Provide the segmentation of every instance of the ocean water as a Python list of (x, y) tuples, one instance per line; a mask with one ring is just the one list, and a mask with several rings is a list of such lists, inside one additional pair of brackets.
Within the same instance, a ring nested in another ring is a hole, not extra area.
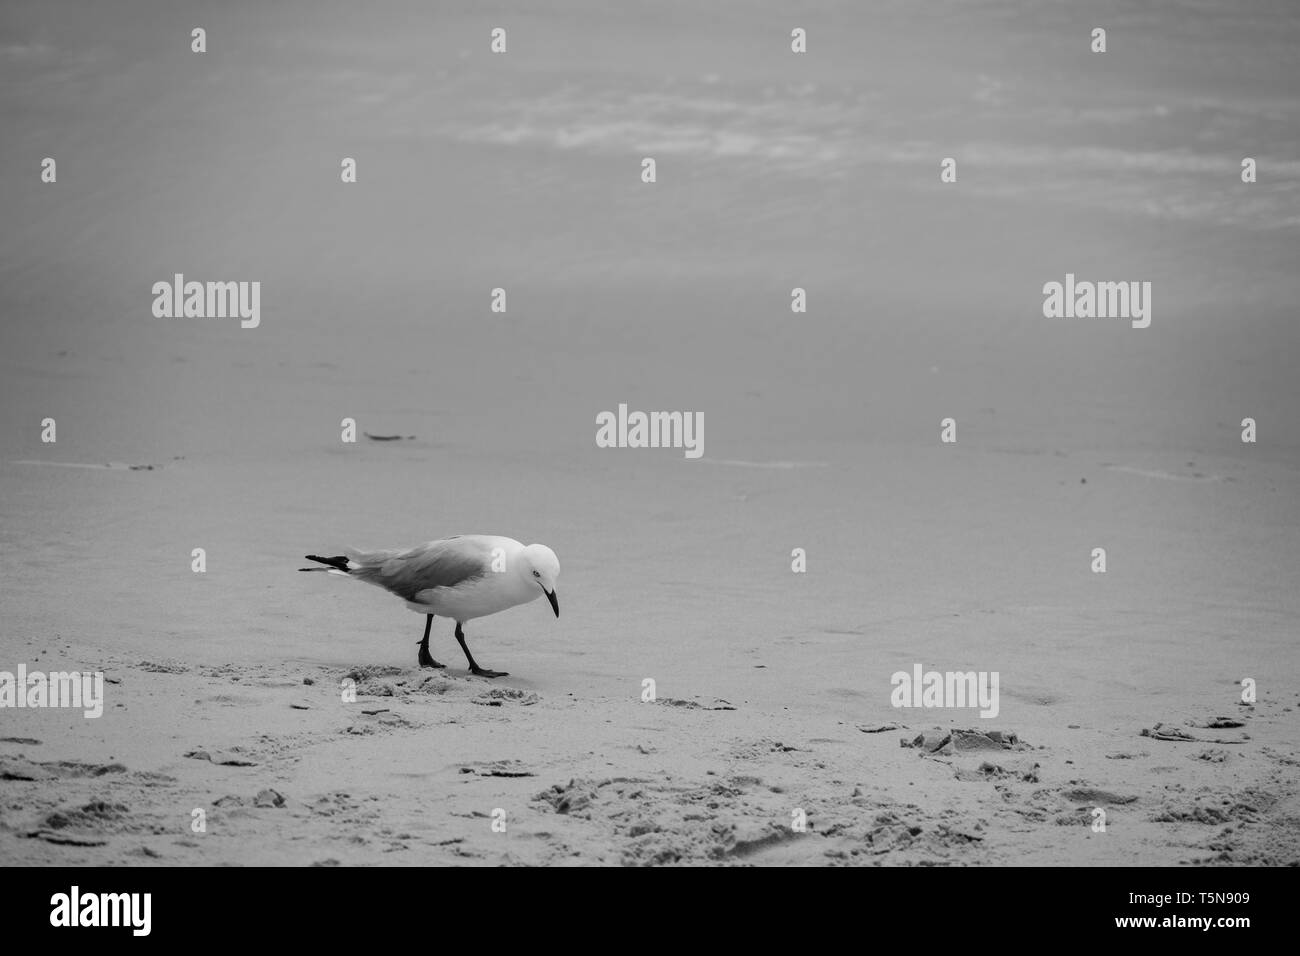
[[(906, 440), (940, 408), (999, 407), (1087, 441), (1103, 407), (1121, 403), (1142, 420), (1107, 440), (1205, 442), (1204, 418), (1234, 423), (1252, 410), (1269, 418), (1271, 440), (1251, 454), (1294, 453), (1295, 239), (1300, 213), (1299, 127), (1293, 58), (1300, 16), (1289, 3), (1064, 4), (983, 2), (784, 5), (761, 3), (619, 5), (586, 3), (548, 5), (388, 3), (233, 5), (9, 3), (0, 28), (3, 206), (0, 270), (7, 440), (30, 450), (41, 408), (62, 401), (92, 417), (126, 405), (134, 416), (177, 402), (257, 414), (258, 392), (220, 388), (232, 360), (267, 369), (319, 360), (337, 366), (320, 386), (427, 378), (426, 398), (451, 413), (482, 383), (493, 385), (497, 433), (514, 442), (519, 405), (565, 409), (545, 444), (564, 443), (570, 414), (588, 418), (623, 399), (714, 412), (714, 442), (760, 446), (816, 433)], [(152, 318), (150, 286), (174, 274), (263, 282), (263, 327)], [(1066, 275), (1154, 283), (1153, 329), (1137, 332), (1104, 320), (1044, 320), (1041, 286)], [(145, 438), (90, 427), (100, 455), (145, 452)], [(509, 53), (491, 56), (486, 33), (495, 24), (509, 28)], [(41, 378), (98, 361), (97, 370), (44, 389)], [(810, 54), (788, 52), (791, 24), (809, 30)], [(189, 52), (188, 29), (207, 23), (209, 53)], [(359, 160), (356, 188), (338, 182), (341, 156)], [(809, 289), (809, 314), (788, 312), (792, 287)], [(1108, 28), (1109, 52), (1088, 52), (1091, 26)], [(958, 159), (958, 184), (939, 184), (939, 160)], [(491, 288), (509, 291), (506, 316), (487, 310)], [(657, 158), (659, 183), (640, 183), (640, 158)], [(39, 161), (58, 159), (59, 183), (39, 182)], [(1240, 183), (1239, 161), (1258, 159), (1259, 183)]]

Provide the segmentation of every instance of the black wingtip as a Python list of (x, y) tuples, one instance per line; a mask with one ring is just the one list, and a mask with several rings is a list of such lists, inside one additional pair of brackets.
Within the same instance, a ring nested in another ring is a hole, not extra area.
[[(314, 555), (305, 555), (306, 559), (311, 560), (347, 573), (348, 571), (348, 558), (342, 555), (331, 557), (325, 557)], [(302, 570), (315, 570), (313, 569), (299, 569)]]

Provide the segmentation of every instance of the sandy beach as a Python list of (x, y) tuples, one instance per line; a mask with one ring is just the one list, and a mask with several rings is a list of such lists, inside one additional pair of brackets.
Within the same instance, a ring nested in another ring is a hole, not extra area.
[[(1098, 4), (1114, 43), (1101, 68), (1086, 50), (1090, 17), (1022, 4), (830, 5), (797, 18), (776, 3), (723, 4), (700, 21), (676, 3), (625, 14), (567, 0), (552, 14), (393, 2), (387, 28), (345, 3), (207, 8), (208, 53), (188, 49), (200, 7), (143, 5), (125, 20), (95, 3), (13, 3), (1, 22), (0, 303), (0, 670), (101, 671), (106, 679), (102, 718), (67, 709), (0, 708), (0, 861), (26, 865), (1300, 865), (1300, 392), (1295, 230), (1300, 221), (1299, 105), (1291, 81), (1300, 16), (1280, 2), (1237, 20), (1163, 1), (1141, 16)], [(465, 531), (546, 543), (560, 555), (560, 618), (539, 601), (467, 625), (475, 657), (509, 677), (471, 677), (446, 619), (433, 623), (438, 672), (415, 666), (423, 619), (377, 588), (299, 571), (305, 554), (406, 546)], [(1153, 283), (1153, 322), (1044, 319), (1042, 287), (1067, 275)], [(150, 286), (175, 275), (262, 282), (261, 322), (152, 316)], [(705, 452), (596, 447), (596, 415), (619, 406), (702, 411)], [(917, 666), (1000, 674), (1000, 712), (892, 707), (891, 675)], [(789, 54), (790, 18), (809, 28), (810, 54)], [(497, 20), (510, 27), (510, 54), (487, 52)], [(1260, 182), (1239, 182), (1241, 156), (1259, 157)], [(339, 440), (347, 417), (363, 432), (401, 440)], [(659, 182), (640, 183), (641, 157), (659, 157)], [(958, 183), (938, 183), (942, 157), (958, 157)], [(358, 158), (358, 182), (339, 182), (343, 156)], [(808, 289), (808, 313), (790, 313), (793, 286)], [(44, 156), (58, 158), (58, 182), (40, 182)], [(508, 312), (489, 310), (494, 287), (508, 289)]]

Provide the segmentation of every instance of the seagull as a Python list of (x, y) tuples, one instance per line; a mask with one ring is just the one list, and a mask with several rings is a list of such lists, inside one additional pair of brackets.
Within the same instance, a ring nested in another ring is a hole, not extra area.
[(555, 586), (560, 570), (558, 558), (550, 548), (541, 544), (525, 545), (509, 537), (470, 534), (439, 539), (405, 550), (348, 551), (343, 556), (327, 557), (306, 554), (306, 558), (327, 567), (298, 569), (343, 575), (378, 586), (403, 599), (409, 609), (426, 615), (423, 638), (419, 643), (418, 663), (422, 667), (445, 667), (430, 656), (428, 644), (433, 617), (440, 615), (455, 620), (455, 635), (469, 663), (471, 673), (491, 679), (509, 674), (479, 667), (468, 648), (463, 629), (464, 622), (534, 600), (545, 594), (558, 619), (559, 611)]

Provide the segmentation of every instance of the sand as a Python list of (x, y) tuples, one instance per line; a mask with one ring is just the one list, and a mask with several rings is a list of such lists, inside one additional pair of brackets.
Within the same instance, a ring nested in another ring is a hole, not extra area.
[[(520, 17), (506, 63), (488, 62), (484, 16), (401, 6), (403, 29), (366, 28), (345, 3), (324, 15), (234, 8), (207, 14), (214, 47), (197, 65), (185, 44), (191, 11), (120, 21), (89, 3), (72, 19), (15, 4), (2, 55), (4, 221), (24, 225), (0, 235), (0, 669), (102, 670), (110, 681), (101, 719), (61, 710), (0, 710), (0, 860), (32, 865), (819, 864), (1294, 864), (1299, 862), (1300, 378), (1294, 263), (1296, 107), (1286, 84), (1298, 26), (1285, 6), (1253, 21), (1181, 19), (1179, 32), (1113, 13), (1123, 43), (1095, 70), (1062, 11), (1000, 19), (1000, 4), (962, 4), (931, 18), (904, 4), (830, 7), (808, 26), (826, 54), (788, 63), (782, 6), (722, 8), (685, 39), (677, 20), (622, 17), (576, 2), (554, 18)], [(468, 676), (448, 621), (435, 621), (436, 673), (414, 666), (423, 620), (377, 589), (298, 571), (304, 554), (407, 545), (463, 531), (548, 543), (561, 557), (559, 620), (539, 601), (467, 626), (476, 659), (511, 676), (491, 682)], [(1153, 281), (1153, 326), (1043, 319), (1041, 287), (1066, 275)], [(150, 286), (179, 270), (195, 278), (263, 281), (262, 323), (152, 318)], [(913, 667), (1000, 672), (1000, 714), (892, 708), (890, 675)], [(703, 411), (706, 453), (596, 448), (596, 415), (618, 407)], [(1235, 179), (1246, 149), (1271, 161), (1255, 187)], [(938, 158), (962, 158), (955, 191), (939, 191)], [(393, 441), (339, 441), (342, 418)], [(660, 183), (641, 186), (639, 157), (659, 151)], [(337, 182), (345, 155), (360, 157), (355, 188)], [(38, 182), (43, 155), (59, 156), (59, 183)], [(794, 285), (809, 289), (809, 314), (788, 311)], [(940, 419), (958, 420), (957, 444), (939, 443)], [(495, 286), (509, 288), (507, 314), (488, 311)], [(1239, 441), (1245, 416), (1259, 421), (1258, 443)], [(58, 420), (57, 444), (40, 441), (44, 417)], [(1089, 570), (1094, 547), (1107, 548), (1106, 574)], [(807, 550), (807, 573), (791, 573), (792, 549)], [(1243, 677), (1259, 682), (1255, 704), (1241, 702)]]
[[(477, 658), (512, 675), (492, 682), (468, 676), (446, 623), (438, 620), (434, 650), (446, 673), (414, 667), (422, 620), (376, 589), (296, 572), (292, 553), (237, 551), (243, 527), (208, 530), (209, 572), (192, 576), (184, 553), (113, 574), (125, 555), (142, 554), (199, 466), (183, 463), (154, 472), (57, 471), (57, 478), (121, 496), (117, 512), (138, 516), (108, 532), (94, 527), (91, 494), (59, 490), (58, 498), (87, 502), (55, 518), (58, 541), (73, 542), (77, 525), (105, 545), (102, 557), (85, 554), (80, 592), (107, 581), (96, 601), (63, 596), (58, 625), (9, 637), (9, 655), (46, 669), (102, 669), (109, 679), (106, 716), (94, 721), (64, 711), (6, 710), (0, 763), (5, 799), (0, 844), (12, 862), (379, 864), (476, 863), (743, 863), (1054, 864), (1295, 863), (1298, 848), (1294, 667), (1284, 605), (1245, 607), (1231, 601), (1232, 579), (1211, 586), (1218, 562), (1186, 552), (1176, 570), (1078, 578), (1074, 592), (1052, 586), (1070, 573), (1049, 567), (1054, 543), (1070, 536), (1071, 509), (1132, 506), (1139, 517), (1110, 532), (1136, 552), (1158, 547), (1167, 513), (1214, 494), (1227, 511), (1252, 479), (1226, 461), (1200, 464), (1226, 474), (1217, 484), (1141, 478), (1064, 456), (985, 453), (955, 470), (1021, 490), (1019, 508), (1042, 492), (1042, 516), (989, 535), (989, 512), (908, 553), (817, 547), (807, 575), (792, 575), (774, 540), (766, 558), (740, 545), (739, 516), (756, 509), (788, 540), (836, 542), (831, 490), (850, 481), (836, 470), (697, 470), (692, 480), (725, 484), (703, 529), (672, 518), (654, 498), (623, 505), (624, 525), (658, 532), (597, 563), (608, 529), (545, 529), (572, 553), (561, 580), (562, 618), (538, 602), (468, 626)], [(1003, 677), (1000, 716), (891, 708), (888, 676), (917, 660), (929, 667), (997, 668)], [(945, 518), (926, 514), (934, 495), (898, 487), (891, 509), (858, 498), (846, 525), (889, 510), (897, 538)], [(899, 745), (954, 728), (1015, 732), (1018, 748), (949, 753)], [(82, 546), (45, 547), (18, 562), (19, 594), (35, 594)], [(983, 594), (952, 595), (947, 578), (909, 587), (933, 561), (968, 562)], [(929, 473), (927, 452), (872, 469), (877, 487)], [(735, 541), (712, 578), (693, 582), (686, 572), (707, 557), (709, 535)], [(1256, 674), (1262, 691), (1254, 707), (1239, 703), (1238, 677)], [(821, 538), (787, 528), (819, 510), (828, 527)], [(1159, 723), (1184, 728), (1194, 742), (1142, 736)], [(288, 515), (294, 540), (311, 539), (312, 514)], [(384, 474), (425, 471), (388, 456)], [(206, 833), (189, 832), (194, 809), (206, 811)], [(1106, 809), (1106, 833), (1091, 832), (1096, 806)], [(656, 702), (641, 700), (644, 678), (656, 680)], [(357, 701), (345, 704), (340, 686), (351, 675)], [(808, 817), (805, 834), (790, 827), (797, 808)], [(1199, 729), (1224, 716), (1240, 728)], [(57, 613), (30, 602), (34, 622)], [(491, 829), (496, 810), (505, 811), (505, 833)], [(588, 499), (588, 516), (615, 511)], [(164, 614), (131, 613), (163, 601)]]

